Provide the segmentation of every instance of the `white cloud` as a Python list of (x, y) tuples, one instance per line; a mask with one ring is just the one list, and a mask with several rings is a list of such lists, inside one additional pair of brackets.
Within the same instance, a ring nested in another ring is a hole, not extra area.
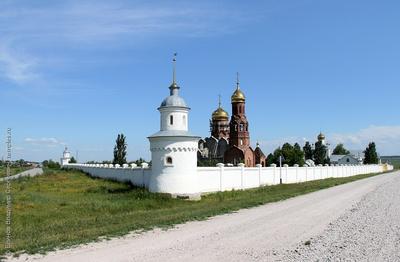
[(378, 152), (382, 155), (389, 155), (400, 154), (400, 126), (375, 126), (373, 125), (353, 133), (348, 133), (342, 134), (338, 133), (334, 133), (330, 135), (329, 140), (332, 144), (342, 143), (346, 145), (349, 149), (363, 149), (367, 146), (369, 142), (376, 142)]
[(22, 84), (38, 77), (37, 73), (35, 71), (35, 61), (32, 57), (20, 54), (17, 54), (15, 50), (13, 50), (4, 44), (0, 43), (0, 74), (4, 75), (8, 79), (19, 84)]
[(59, 140), (55, 138), (45, 138), (47, 137), (39, 138), (28, 138), (30, 137), (26, 138), (25, 137), (24, 141), (29, 144), (38, 146), (55, 147), (61, 145), (66, 145), (66, 143)]
[[(343, 143), (345, 147), (351, 150), (362, 150), (366, 148), (369, 142), (375, 142), (377, 147), (378, 152), (381, 155), (400, 155), (400, 126), (377, 126), (373, 125), (352, 133), (325, 133), (327, 142), (330, 143), (332, 148), (339, 143)], [(301, 137), (289, 137), (270, 140), (260, 141), (260, 144), (267, 154), (286, 142), (293, 144), (297, 142), (302, 146), (307, 141), (314, 143), (316, 139), (316, 134), (307, 138)]]
[[(150, 4), (145, 2), (132, 4), (122, 1), (96, 1), (92, 2), (72, 1), (66, 1), (44, 5), (37, 5), (21, 4), (12, 1), (0, 2), (0, 75), (19, 84), (25, 83), (34, 79), (39, 75), (45, 75), (39, 72), (41, 66), (48, 61), (62, 61), (64, 48), (79, 49), (83, 47), (96, 48), (105, 48), (115, 45), (131, 45), (148, 40), (167, 36), (176, 37), (200, 37), (230, 33), (238, 28), (240, 24), (252, 17), (241, 15), (240, 11), (217, 8), (217, 4), (207, 5), (193, 2), (171, 3), (167, 4), (163, 3)], [(22, 50), (30, 52), (30, 56), (21, 54)], [(46, 50), (46, 57), (37, 50)], [(54, 51), (62, 49), (62, 52)]]

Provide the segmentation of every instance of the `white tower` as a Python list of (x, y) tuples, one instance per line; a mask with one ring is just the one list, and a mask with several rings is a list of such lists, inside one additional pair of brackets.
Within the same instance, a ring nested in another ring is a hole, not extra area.
[(158, 109), (160, 112), (160, 131), (148, 137), (150, 143), (150, 147), (152, 158), (152, 172), (149, 183), (149, 190), (152, 192), (158, 192), (169, 193), (174, 196), (183, 197), (187, 197), (191, 199), (198, 199), (200, 196), (198, 187), (197, 170), (197, 154), (199, 137), (191, 135), (188, 131), (188, 113), (190, 109), (179, 95), (179, 87), (176, 83), (175, 74), (175, 64), (176, 60), (174, 55), (173, 64), (173, 81), (170, 87), (170, 96), (165, 98)]
[(65, 147), (65, 149), (63, 153), (63, 156), (60, 161), (61, 162), (61, 166), (68, 164), (69, 164), (70, 160), (71, 160), (71, 156), (70, 152), (69, 152), (67, 147)]

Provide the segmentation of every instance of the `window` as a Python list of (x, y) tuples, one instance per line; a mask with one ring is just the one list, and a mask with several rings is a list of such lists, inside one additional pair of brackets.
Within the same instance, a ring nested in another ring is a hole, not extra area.
[(350, 161), (350, 159), (348, 157), (347, 160), (348, 164)]
[(186, 118), (185, 114), (182, 118), (183, 124), (185, 127), (186, 125)]
[(240, 140), (240, 144), (242, 147), (243, 143), (243, 140), (241, 138)]
[(240, 131), (243, 131), (244, 129), (244, 128), (243, 124), (240, 124)]
[(166, 164), (170, 165), (174, 164), (173, 163), (172, 157), (168, 156), (167, 158), (166, 156)]
[(170, 115), (170, 125), (173, 125), (173, 115)]

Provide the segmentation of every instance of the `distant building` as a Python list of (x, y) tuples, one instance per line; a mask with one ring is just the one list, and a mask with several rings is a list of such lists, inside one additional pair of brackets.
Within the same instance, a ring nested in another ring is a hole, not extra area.
[(331, 164), (340, 165), (358, 165), (363, 163), (359, 161), (359, 159), (351, 155), (331, 155), (330, 160)]
[(65, 147), (65, 149), (63, 153), (63, 157), (60, 159), (60, 163), (62, 166), (68, 164), (69, 164), (70, 160), (71, 160), (71, 156), (70, 152), (69, 152), (67, 147)]
[(330, 158), (332, 153), (330, 148), (330, 144), (326, 142), (326, 138), (324, 134), (321, 131), (317, 138), (320, 143), (321, 141), (322, 145), (326, 146), (327, 149), (326, 154), (328, 158)]
[(199, 141), (199, 148), (198, 157), (201, 158), (213, 159), (223, 163), (224, 154), (229, 146), (229, 135), (230, 131), (229, 124), (229, 116), (227, 112), (221, 107), (221, 102), (219, 99), (219, 105), (217, 109), (212, 113), (212, 117), (210, 121), (210, 130), (211, 136), (206, 138)]
[(245, 112), (245, 96), (239, 85), (239, 80), (237, 80), (236, 89), (231, 97), (232, 113), (230, 121), (228, 113), (219, 105), (218, 109), (213, 112), (210, 127), (211, 137), (203, 139), (199, 141), (199, 150), (198, 157), (201, 159), (214, 159), (227, 164), (239, 165), (239, 163), (243, 163), (248, 167), (253, 167), (257, 164), (264, 166), (266, 165), (266, 157), (257, 143), (255, 151), (250, 144), (249, 124)]

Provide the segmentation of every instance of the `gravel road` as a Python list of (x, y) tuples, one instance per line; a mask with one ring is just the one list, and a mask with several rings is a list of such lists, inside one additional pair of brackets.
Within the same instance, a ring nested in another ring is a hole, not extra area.
[(30, 260), (41, 261), (198, 261), (333, 261), (342, 259), (372, 261), (399, 261), (400, 247), (400, 171), (357, 181), (279, 202), (249, 209), (241, 210), (236, 213), (218, 216), (205, 221), (190, 222), (165, 231), (158, 229), (139, 234), (131, 234), (124, 237), (81, 246), (71, 249), (52, 252), (44, 256), (40, 255), (30, 256), (23, 255), (13, 260), (22, 261)]
[(4, 181), (17, 179), (19, 178), (28, 176), (33, 177), (38, 175), (42, 175), (43, 173), (43, 169), (41, 168), (34, 168), (22, 172), (18, 174), (12, 176), (0, 178), (0, 182)]
[(371, 192), (367, 194), (356, 204), (351, 209), (346, 211), (339, 219), (328, 225), (327, 229), (321, 234), (310, 240), (309, 245), (304, 245), (305, 241), (292, 250), (287, 251), (285, 255), (281, 257), (282, 261), (343, 261), (347, 260), (354, 261), (400, 261), (400, 178), (399, 173), (392, 180), (378, 186)]

